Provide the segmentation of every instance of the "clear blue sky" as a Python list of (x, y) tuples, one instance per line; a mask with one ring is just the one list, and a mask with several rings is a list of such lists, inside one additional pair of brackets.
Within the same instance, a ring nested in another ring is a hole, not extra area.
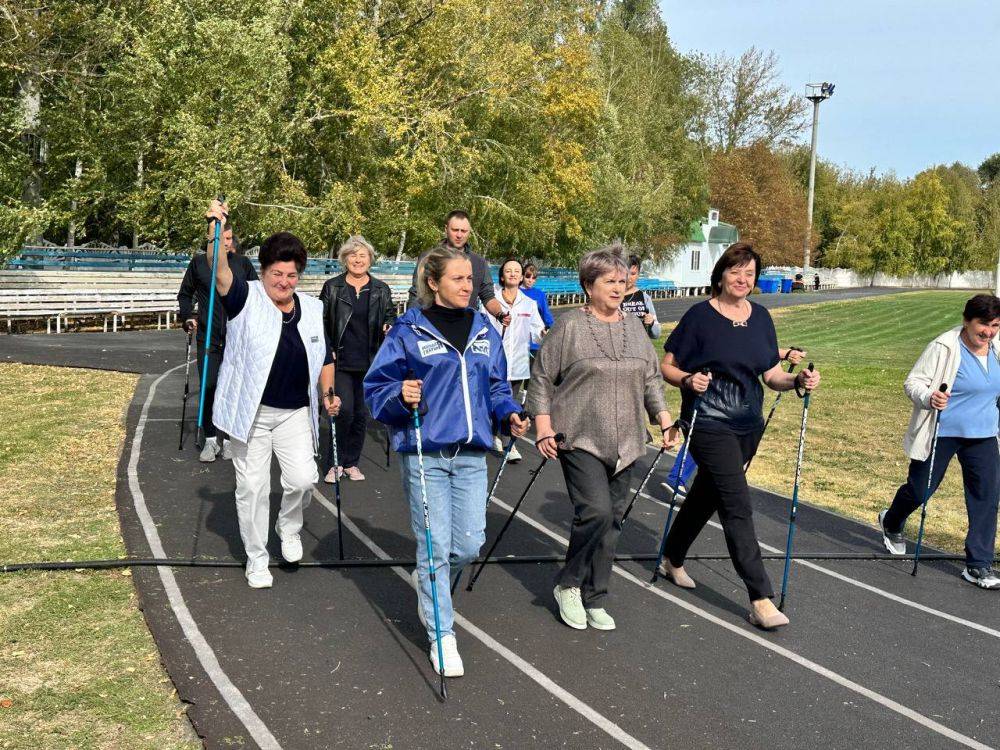
[(846, 0), (818, 2), (703, 0), (658, 0), (673, 43), (682, 52), (698, 51), (736, 56), (752, 45), (778, 54), (784, 84), (801, 93), (806, 82), (829, 81), (836, 83), (835, 96), (820, 106), (819, 156), (859, 171), (895, 172), (901, 178), (909, 178), (929, 165), (959, 161), (975, 168), (984, 158), (1000, 150), (1000, 3), (996, 0)]

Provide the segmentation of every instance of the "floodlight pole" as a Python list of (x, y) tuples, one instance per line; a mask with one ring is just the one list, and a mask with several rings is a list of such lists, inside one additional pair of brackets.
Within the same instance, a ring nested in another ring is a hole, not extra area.
[(815, 184), (815, 173), (818, 129), (819, 109), (820, 102), (832, 95), (833, 86), (825, 83), (819, 84), (807, 84), (807, 98), (813, 102), (813, 111), (808, 191), (807, 208), (807, 223), (805, 235), (803, 256), (804, 260), (803, 267), (803, 275), (807, 272), (810, 266), (810, 251), (813, 216), (813, 211)]

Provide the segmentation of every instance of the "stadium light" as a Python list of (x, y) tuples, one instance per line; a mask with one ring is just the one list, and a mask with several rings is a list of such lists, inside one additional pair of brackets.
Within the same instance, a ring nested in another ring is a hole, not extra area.
[(803, 274), (808, 271), (810, 263), (810, 250), (812, 227), (815, 180), (815, 168), (817, 143), (819, 104), (833, 95), (835, 84), (827, 82), (806, 84), (806, 98), (813, 102), (812, 134), (807, 209), (807, 224), (804, 245), (804, 253)]

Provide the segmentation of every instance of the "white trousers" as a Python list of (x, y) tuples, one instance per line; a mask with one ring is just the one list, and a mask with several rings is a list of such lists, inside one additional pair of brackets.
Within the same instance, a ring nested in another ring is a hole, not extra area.
[(313, 487), (319, 478), (313, 451), (313, 439), (308, 406), (297, 409), (280, 409), (261, 405), (246, 443), (233, 438), (231, 443), (236, 481), (236, 504), (240, 533), (248, 559), (247, 570), (266, 570), (269, 560), (267, 549), (271, 482), (270, 473), (272, 453), (277, 457), (281, 471), (282, 501), (275, 529), (280, 539), (299, 533), (303, 525), (303, 511), (309, 504)]

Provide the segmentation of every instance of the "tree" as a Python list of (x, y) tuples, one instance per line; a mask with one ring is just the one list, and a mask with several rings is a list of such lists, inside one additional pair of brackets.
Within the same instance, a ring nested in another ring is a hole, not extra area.
[(1000, 175), (1000, 151), (985, 159), (978, 167), (977, 172), (983, 186), (988, 187), (994, 184), (998, 175)]
[(785, 162), (768, 149), (764, 144), (759, 143), (751, 147), (716, 152), (712, 157), (709, 169), (709, 183), (712, 206), (720, 209), (722, 218), (738, 227), (742, 239), (753, 243), (767, 265), (795, 265), (801, 261), (806, 211), (805, 192), (798, 183)]
[(725, 151), (762, 144), (772, 149), (791, 144), (806, 128), (807, 101), (779, 82), (778, 58), (775, 54), (752, 47), (737, 58), (721, 55), (692, 55), (692, 73), (690, 86), (702, 105), (693, 125), (693, 134), (699, 140), (714, 149)]

